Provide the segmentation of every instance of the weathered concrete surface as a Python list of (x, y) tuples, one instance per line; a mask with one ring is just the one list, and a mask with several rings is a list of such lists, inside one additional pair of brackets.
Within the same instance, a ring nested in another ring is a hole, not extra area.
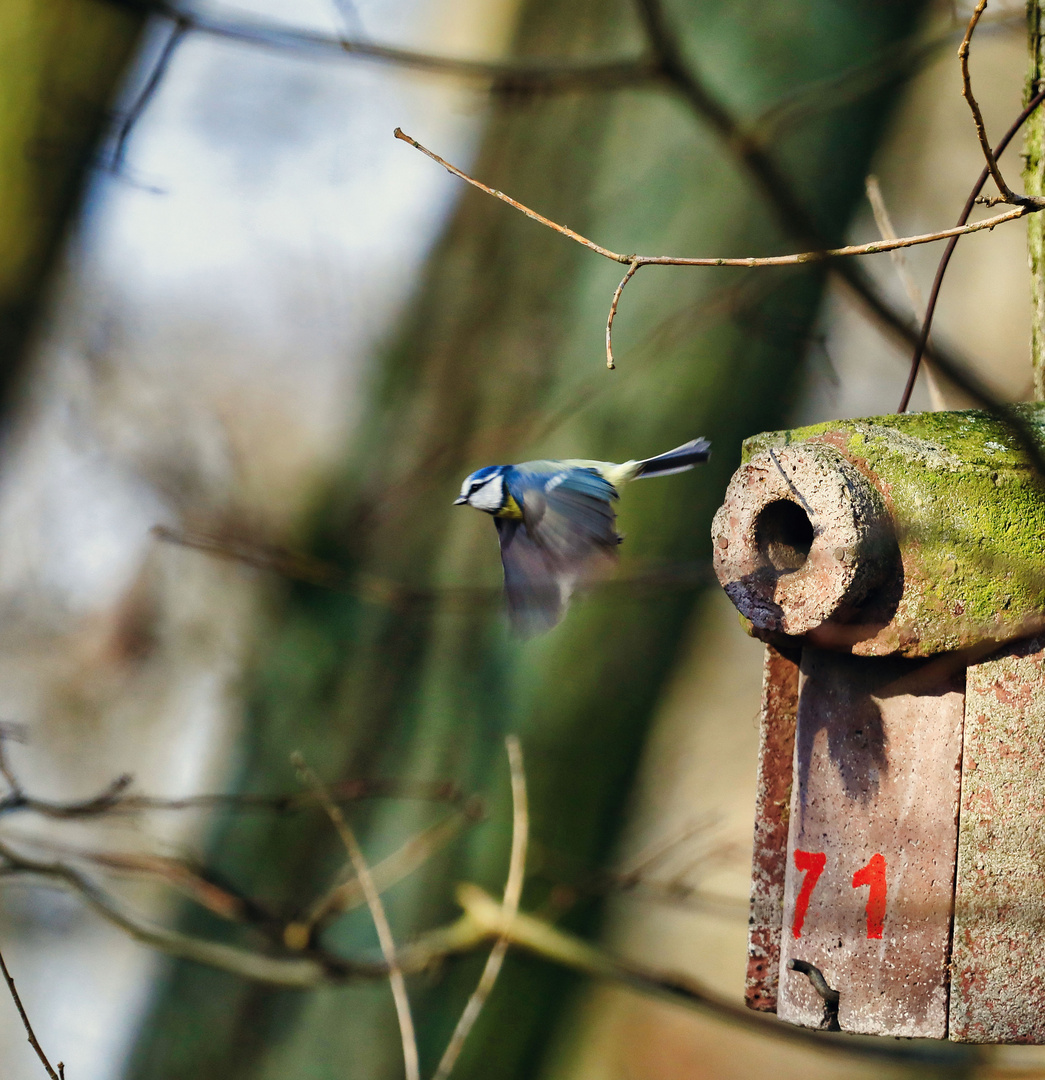
[[(942, 1038), (947, 1036), (948, 983), (947, 966), (954, 877), (963, 711), (962, 669), (945, 658), (927, 662), (855, 657), (803, 648), (795, 752), (795, 782), (791, 805), (781, 958), (782, 971), (793, 957), (820, 967), (830, 987), (840, 991), (839, 1021), (842, 1030), (874, 1034)], [(788, 971), (781, 979), (777, 1012), (784, 1021), (820, 1027), (824, 1006), (804, 976)]]
[(752, 457), (735, 472), (713, 524), (715, 571), (725, 590), (741, 613), (761, 629), (799, 636), (822, 626), (829, 618), (846, 618), (897, 566), (889, 519), (882, 498), (872, 484), (834, 447), (814, 442), (766, 450)]
[(777, 1009), (785, 873), (787, 864), (787, 843), (791, 796), (799, 675), (798, 654), (786, 655), (767, 645), (764, 664), (748, 940), (748, 962), (745, 991), (745, 1003), (754, 1010), (772, 1012)]
[(950, 1024), (951, 1037), (957, 1041), (1045, 1043), (1045, 650), (1045, 637), (1013, 645), (995, 658), (968, 668), (953, 946)]
[[(765, 433), (745, 442), (745, 460), (751, 462), (772, 450), (778, 454), (811, 444), (833, 448), (879, 492), (894, 526), (902, 566), (889, 587), (871, 591), (853, 612), (840, 609), (820, 625), (803, 632), (807, 643), (860, 655), (925, 656), (995, 641), (1002, 642), (1041, 633), (1045, 608), (1045, 576), (1040, 571), (1045, 539), (1045, 504), (1034, 474), (1009, 427), (984, 412), (970, 411), (884, 417), (827, 423), (792, 431)], [(1045, 446), (1045, 405), (1017, 406), (1019, 414)], [(757, 612), (750, 617), (754, 634), (779, 642), (780, 626)], [(731, 538), (724, 518), (717, 518), (713, 541)]]

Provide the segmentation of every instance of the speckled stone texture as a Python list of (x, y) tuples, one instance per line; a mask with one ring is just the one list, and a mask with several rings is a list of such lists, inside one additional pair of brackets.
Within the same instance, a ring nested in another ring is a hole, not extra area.
[[(734, 474), (713, 524), (713, 565), (721, 584), (737, 608), (761, 630), (798, 636), (822, 626), (827, 620), (853, 611), (896, 565), (889, 518), (879, 493), (836, 447), (810, 442), (766, 450), (750, 459)], [(773, 529), (773, 510), (790, 510), (790, 522)]]
[(767, 645), (764, 667), (760, 728), (760, 744), (757, 780), (745, 1000), (748, 1007), (758, 1011), (775, 1012), (777, 1007), (784, 884), (787, 859), (787, 839), (792, 787), (794, 745), (799, 676), (798, 653), (786, 655)]
[(953, 949), (950, 1026), (952, 1038), (958, 1041), (1045, 1043), (1045, 651), (1045, 637), (1009, 646), (994, 658), (968, 668)]
[[(829, 985), (840, 992), (839, 1022), (843, 1031), (883, 1035), (946, 1038), (948, 1011), (948, 956), (956, 842), (963, 712), (963, 667), (945, 662), (863, 658), (805, 648), (802, 655), (784, 909), (778, 1014), (783, 1020), (812, 1027), (821, 1026), (824, 1006), (805, 976), (786, 970), (788, 959), (801, 959), (820, 967)], [(799, 898), (810, 874), (804, 870), (818, 860), (823, 868), (801, 919)], [(875, 889), (869, 885), (877, 866), (882, 878), (884, 906), (875, 911)]]

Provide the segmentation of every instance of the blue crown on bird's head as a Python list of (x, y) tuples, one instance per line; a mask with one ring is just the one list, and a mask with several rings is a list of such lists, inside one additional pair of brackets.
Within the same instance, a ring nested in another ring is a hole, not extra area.
[[(501, 465), (483, 467), (469, 475), (463, 483), (459, 497), (454, 501), (454, 505), (472, 504), (480, 509), (491, 511), (502, 506), (505, 498), (504, 484), (501, 479), (510, 466)], [(473, 502), (472, 496), (489, 488), (496, 481), (496, 492), (488, 490), (486, 499)]]

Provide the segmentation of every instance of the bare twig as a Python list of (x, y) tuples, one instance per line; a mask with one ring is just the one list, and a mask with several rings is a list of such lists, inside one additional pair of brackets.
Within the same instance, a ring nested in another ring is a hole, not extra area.
[[(436, 823), (413, 836), (388, 856), (370, 868), (370, 875), (376, 889), (383, 892), (416, 870), (460, 832), (465, 823), (478, 821), (482, 815), (482, 807), (478, 802), (466, 805), (462, 813), (456, 814)], [(338, 915), (367, 902), (359, 878), (353, 872), (352, 876), (338, 881), (332, 889), (313, 904), (304, 917), (287, 925), (284, 931), (284, 941), (291, 948), (305, 948), (315, 933)]]
[[(951, 238), (941, 257), (929, 296), (924, 319), (913, 352), (907, 381), (897, 409), (898, 414), (906, 412), (918, 375), (922, 358), (928, 352), (928, 343), (937, 302), (948, 266), (959, 239), (957, 235)], [(995, 158), (1000, 157), (1027, 120), (1045, 100), (1045, 89), (1041, 89), (1032, 97), (994, 149)], [(977, 198), (990, 175), (989, 169), (985, 166), (973, 187), (957, 223), (960, 227), (967, 221), (976, 203)]]
[(624, 288), (635, 274), (641, 264), (634, 260), (630, 265), (626, 273), (614, 292), (611, 302), (606, 325), (606, 347), (607, 369), (614, 370), (615, 365), (612, 347), (612, 329), (619, 301)]
[[(166, 526), (154, 526), (153, 533), (160, 539), (271, 572), (288, 579), (346, 592), (367, 603), (393, 608), (405, 608), (422, 604), (438, 604), (464, 610), (478, 609), (491, 604), (501, 605), (503, 599), (503, 586), (446, 586), (422, 588), (389, 578), (370, 575), (350, 577), (333, 564), (321, 562), (308, 556), (263, 544), (206, 533), (177, 531)], [(594, 583), (590, 587), (599, 590), (676, 588), (686, 584), (698, 585), (714, 578), (709, 563), (688, 562), (654, 567), (649, 570)], [(448, 785), (431, 785), (432, 795), (408, 795), (457, 802), (462, 796), (457, 788), (453, 797), (445, 794)], [(392, 784), (396, 782), (351, 781), (347, 784)], [(404, 789), (385, 792), (407, 798), (408, 792)], [(554, 416), (548, 427), (550, 431), (558, 421)], [(288, 801), (301, 797), (287, 796)]]
[(300, 754), (292, 754), (292, 762), (303, 782), (312, 789), (338, 834), (348, 854), (361, 886), (376, 929), (382, 953), (388, 969), (388, 976), (396, 1009), (402, 1042), (406, 1080), (420, 1080), (420, 1066), (415, 1031), (403, 974), (397, 955), (394, 939), (381, 898), (372, 878), (368, 864), (355, 836), (340, 809), (331, 799), (322, 783)]
[[(513, 826), (511, 851), (502, 907), (509, 924), (518, 913), (525, 873), (525, 866), (529, 832), (529, 818), (526, 780), (521, 747), (517, 736), (511, 735), (506, 738), (506, 747), (510, 766), (513, 807)], [(502, 933), (497, 939), (488, 957), (479, 981), (464, 1009), (434, 1075), (434, 1080), (445, 1080), (450, 1075), (466, 1040), (491, 993), (498, 977), (509, 945), (508, 937)]]
[[(906, 38), (889, 43), (861, 62), (836, 73), (797, 86), (765, 108), (755, 119), (744, 123), (744, 131), (765, 147), (773, 146), (784, 131), (814, 116), (848, 106), (885, 87), (900, 87), (939, 52), (961, 41), (965, 26), (958, 26), (927, 34), (919, 29)], [(980, 20), (977, 31), (981, 38), (985, 32), (1022, 29), (1026, 19), (1024, 12), (1009, 8)]]
[(1045, 208), (1034, 206), (1019, 206), (982, 221), (936, 232), (868, 243), (775, 256), (747, 257), (702, 257), (626, 254), (616, 252), (601, 245), (570, 228), (554, 222), (502, 192), (474, 179), (397, 128), (393, 131), (396, 138), (408, 143), (458, 177), (487, 194), (511, 206), (533, 220), (615, 262), (629, 265), (629, 271), (618, 291), (639, 266), (674, 266), (756, 268), (800, 265), (841, 258), (888, 252), (994, 228)]
[[(731, 154), (761, 191), (783, 228), (803, 243), (819, 249), (827, 248), (818, 226), (767, 149), (738, 123), (685, 59), (677, 36), (671, 31), (661, 0), (634, 0), (659, 70), (694, 112), (717, 133)], [(1036, 472), (1045, 477), (1045, 463), (1029, 426), (1004, 405), (983, 381), (948, 352), (925, 341), (918, 344), (922, 352), (935, 362), (938, 369), (973, 399), (1007, 423)], [(844, 259), (830, 266), (879, 326), (896, 338), (911, 345), (920, 343), (918, 332), (908, 319), (885, 297), (858, 263)]]
[[(884, 252), (992, 229), (998, 225), (1045, 209), (1045, 200), (1039, 205), (1022, 204), (1003, 214), (975, 223), (933, 233), (865, 244), (815, 250), (784, 256), (729, 258), (702, 258), (667, 256), (649, 256), (617, 253), (564, 226), (552, 221), (502, 192), (471, 177), (419, 143), (396, 127), (395, 137), (410, 144), (456, 176), (487, 194), (508, 204), (533, 220), (615, 262), (633, 265), (658, 265), (747, 268), (798, 265)], [(937, 349), (929, 349), (927, 338), (921, 344), (921, 354), (928, 355), (948, 378), (1007, 425), (1036, 472), (1045, 478), (1045, 461), (1029, 425), (1002, 403), (980, 378)], [(842, 279), (885, 325), (905, 340), (914, 340), (915, 334), (909, 324), (862, 274), (845, 272)], [(777, 176), (774, 166), (758, 151), (749, 147), (742, 152), (767, 171), (760, 174), (764, 183)], [(776, 206), (779, 213), (786, 218), (789, 204)], [(641, 4), (654, 6), (656, 0), (640, 0)]]
[(148, 77), (139, 94), (125, 114), (117, 130), (110, 166), (113, 173), (118, 173), (123, 165), (128, 141), (131, 133), (158, 89), (168, 69), (177, 48), (191, 27), (189, 21), (185, 16), (178, 14), (171, 17), (172, 25), (169, 35)]
[[(118, 813), (135, 813), (147, 811), (174, 811), (221, 808), (239, 812), (248, 811), (284, 813), (296, 812), (312, 807), (316, 801), (313, 795), (303, 793), (267, 795), (204, 794), (179, 798), (169, 798), (125, 793), (134, 780), (128, 773), (118, 777), (98, 794), (83, 800), (60, 802), (37, 798), (26, 792), (11, 768), (5, 752), (5, 741), (11, 737), (0, 724), (0, 774), (12, 789), (9, 794), (0, 798), (0, 815), (18, 811), (36, 813), (51, 819), (82, 819)], [(458, 786), (451, 782), (415, 782), (379, 778), (340, 781), (326, 790), (335, 802), (353, 802), (368, 798), (414, 799), (461, 806), (468, 817), (474, 819), (483, 815), (482, 803), (476, 799), (469, 800)]]
[[(869, 174), (865, 180), (865, 190), (882, 239), (892, 240), (897, 238), (897, 234), (883, 197), (877, 177)], [(924, 304), (924, 299), (916, 283), (910, 274), (905, 255), (902, 250), (898, 249), (891, 253), (891, 258), (898, 276), (916, 315), (921, 314)]]
[(22, 1021), (29, 1042), (49, 1076), (53, 1080), (64, 1080), (64, 1066), (63, 1062), (58, 1063), (57, 1071), (51, 1065), (35, 1034), (28, 1016), (16, 988), (14, 980), (9, 971), (1, 951), (0, 954), (0, 969), (14, 1003)]
[[(894, 239), (897, 234), (885, 203), (877, 177), (869, 174), (865, 180), (865, 189), (876, 223), (883, 238)], [(911, 275), (904, 252), (899, 249), (890, 253), (893, 265), (911, 304), (912, 310), (916, 318), (924, 317), (925, 310), (924, 299), (918, 286)], [(941, 411), (948, 407), (932, 368), (928, 367), (926, 371), (926, 380), (933, 411)]]
[(188, 30), (216, 38), (285, 51), (293, 51), (332, 58), (347, 57), (437, 74), (477, 80), (505, 89), (556, 92), (588, 88), (605, 88), (653, 81), (657, 77), (652, 65), (642, 57), (586, 60), (556, 59), (505, 61), (482, 61), (444, 56), (380, 44), (370, 41), (316, 33), (257, 19), (209, 14), (199, 10), (188, 10), (164, 0), (109, 0), (110, 4), (174, 21), (183, 21)]
[(384, 969), (371, 966), (336, 962), (331, 958), (269, 955), (232, 945), (204, 940), (152, 924), (120, 903), (84, 873), (62, 861), (35, 859), (15, 851), (6, 841), (0, 844), (0, 855), (12, 870), (22, 875), (38, 876), (72, 890), (96, 913), (138, 942), (175, 957), (190, 960), (252, 980), (287, 988), (304, 989), (343, 979), (351, 974), (383, 974)]
[(958, 52), (962, 78), (962, 92), (971, 110), (977, 135), (989, 172), (1005, 201), (1014, 204), (1035, 206), (1039, 208), (1045, 206), (1045, 198), (1017, 194), (1010, 189), (1001, 173), (996, 154), (991, 145), (987, 136), (981, 111), (972, 90), (968, 59), (972, 37), (981, 16), (987, 4), (987, 0), (980, 0), (972, 14)]

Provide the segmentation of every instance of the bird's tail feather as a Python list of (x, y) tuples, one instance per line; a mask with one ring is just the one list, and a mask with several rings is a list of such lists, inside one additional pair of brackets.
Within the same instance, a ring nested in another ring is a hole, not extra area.
[(663, 454), (639, 462), (635, 477), (661, 476), (686, 471), (707, 460), (710, 455), (710, 442), (703, 438), (697, 438)]

